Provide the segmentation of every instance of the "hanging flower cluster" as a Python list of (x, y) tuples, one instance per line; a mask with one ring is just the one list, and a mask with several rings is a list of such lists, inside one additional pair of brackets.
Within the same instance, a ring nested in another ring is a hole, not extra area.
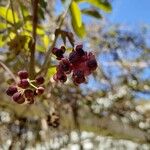
[(97, 60), (96, 62), (95, 55), (91, 52), (89, 52), (89, 53), (83, 50), (83, 45), (77, 45), (72, 51), (69, 55), (68, 58), (64, 58), (64, 54), (66, 50), (64, 46), (61, 46), (61, 48), (53, 48), (52, 52), (56, 57), (57, 60), (59, 60), (59, 63), (56, 70), (57, 70), (56, 74), (53, 77), (55, 81), (66, 82), (67, 78), (67, 75), (72, 73), (72, 80), (75, 85), (78, 85), (82, 83), (86, 82), (86, 77), (92, 73), (94, 71), (95, 71), (98, 65), (97, 64)]
[(36, 77), (35, 80), (30, 80), (28, 77), (28, 72), (24, 70), (22, 70), (18, 72), (19, 79), (20, 79), (18, 83), (14, 85), (9, 86), (7, 90), (6, 89), (6, 93), (7, 95), (12, 97), (13, 101), (19, 104), (21, 104), (25, 102), (25, 101), (30, 104), (34, 103), (35, 99), (35, 96), (43, 94), (44, 90), (44, 87), (40, 86), (40, 85), (44, 83), (44, 78), (41, 76)]

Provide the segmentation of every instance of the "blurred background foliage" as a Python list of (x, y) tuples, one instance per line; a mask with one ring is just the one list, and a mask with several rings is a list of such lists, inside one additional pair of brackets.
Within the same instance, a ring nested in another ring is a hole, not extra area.
[[(57, 64), (55, 57), (51, 56), (48, 61), (48, 67), (45, 75), (46, 81), (46, 90), (45, 95), (37, 99), (35, 104), (31, 105), (19, 105), (12, 102), (10, 98), (6, 96), (5, 91), (8, 86), (12, 81), (10, 74), (0, 67), (0, 92), (1, 96), (0, 107), (0, 144), (2, 149), (58, 149), (69, 148), (70, 143), (79, 145), (79, 149), (87, 149), (84, 143), (83, 135), (83, 131), (95, 133), (90, 139), (94, 144), (93, 149), (100, 149), (96, 143), (95, 136), (107, 136), (104, 145), (109, 145), (106, 149), (113, 149), (112, 143), (106, 144), (107, 139), (110, 137), (119, 141), (121, 139), (127, 139), (133, 142), (140, 143), (136, 148), (143, 149), (149, 149), (150, 135), (150, 102), (144, 99), (149, 99), (150, 89), (149, 71), (150, 67), (150, 45), (148, 39), (150, 31), (148, 26), (143, 26), (137, 31), (131, 29), (126, 26), (110, 24), (106, 21), (104, 13), (112, 13), (112, 1), (104, 0), (61, 0), (61, 6), (64, 10), (57, 12), (56, 8), (58, 1), (39, 0), (37, 35), (35, 67), (36, 72), (42, 74), (41, 68), (47, 66), (43, 65), (46, 57), (50, 50), (51, 46), (57, 46), (66, 45), (68, 53), (73, 46), (82, 43), (84, 44), (84, 50), (93, 50), (96, 55), (99, 66), (94, 75), (89, 77), (87, 84), (84, 84), (79, 87), (73, 85), (68, 78), (65, 84), (53, 82), (52, 77), (56, 70), (55, 65)], [(32, 34), (32, 30), (33, 26), (32, 21), (32, 6), (35, 0), (0, 0), (0, 62), (6, 65), (14, 74), (21, 69), (28, 69), (30, 53), (30, 43), (33, 39)], [(120, 147), (129, 150), (127, 141)], [(75, 133), (78, 139), (75, 142), (73, 136)], [(113, 140), (114, 148), (118, 149)], [(83, 19), (85, 16), (91, 16), (87, 19)], [(148, 144), (142, 148), (144, 142)], [(100, 146), (103, 144), (101, 140)]]

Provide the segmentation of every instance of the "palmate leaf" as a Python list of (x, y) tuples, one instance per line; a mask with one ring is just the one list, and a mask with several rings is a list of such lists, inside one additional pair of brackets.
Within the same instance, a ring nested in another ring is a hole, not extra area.
[(5, 8), (7, 7), (0, 6), (0, 17), (1, 17), (7, 21), (8, 22), (13, 24), (14, 23), (13, 14), (14, 12), (14, 16), (16, 23), (20, 20), (19, 19), (17, 13), (14, 11), (13, 13), (12, 10), (9, 8)]

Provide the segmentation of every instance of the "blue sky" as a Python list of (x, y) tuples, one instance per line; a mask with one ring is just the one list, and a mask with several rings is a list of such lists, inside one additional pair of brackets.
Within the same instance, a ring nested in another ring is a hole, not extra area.
[[(113, 8), (112, 12), (106, 15), (107, 16), (109, 21), (113, 23), (118, 23), (130, 25), (150, 24), (150, 0), (113, 0), (112, 6)], [(60, 0), (55, 0), (57, 1), (56, 10), (59, 14), (63, 9), (63, 8)], [(88, 5), (84, 3), (83, 5), (79, 5), (83, 8), (83, 7), (87, 7)]]
[(112, 13), (107, 15), (111, 22), (114, 23), (120, 23), (133, 25), (147, 23), (145, 24), (150, 24), (150, 0), (114, 0), (113, 5), (113, 9)]

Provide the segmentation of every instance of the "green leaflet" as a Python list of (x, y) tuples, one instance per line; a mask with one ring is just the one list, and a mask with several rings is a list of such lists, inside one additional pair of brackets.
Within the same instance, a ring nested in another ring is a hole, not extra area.
[(10, 8), (8, 8), (0, 6), (0, 17), (1, 17), (10, 23), (13, 23), (14, 24), (13, 14), (14, 13), (15, 22), (17, 23), (19, 20), (17, 13), (15, 11), (13, 13), (12, 11)]

